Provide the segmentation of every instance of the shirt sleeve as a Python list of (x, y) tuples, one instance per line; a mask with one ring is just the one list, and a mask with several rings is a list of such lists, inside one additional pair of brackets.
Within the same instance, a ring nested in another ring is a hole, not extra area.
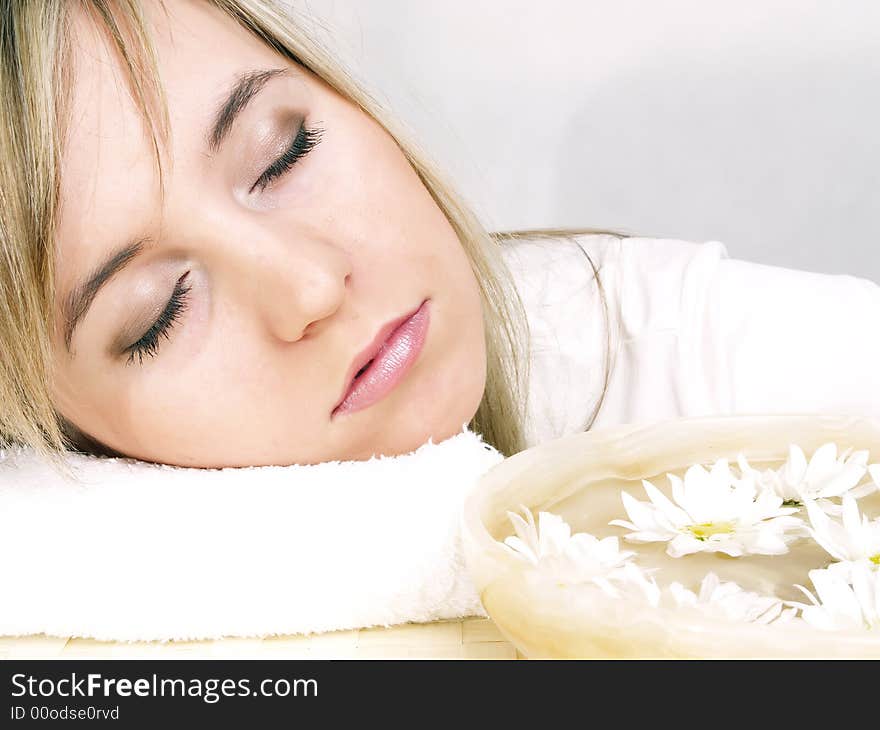
[(849, 275), (822, 274), (731, 259), (723, 242), (698, 243), (665, 239), (630, 238), (622, 240), (611, 290), (616, 298), (617, 326), (612, 377), (596, 424), (656, 421), (680, 416), (787, 413), (848, 414), (880, 417), (880, 286), (869, 280)]

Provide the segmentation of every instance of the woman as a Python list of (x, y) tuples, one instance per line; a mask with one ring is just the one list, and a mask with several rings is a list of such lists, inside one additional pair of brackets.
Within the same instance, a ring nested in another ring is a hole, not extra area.
[[(490, 236), (388, 115), (276, 6), (264, 0), (91, 0), (80, 2), (25, 0), (2, 7), (2, 212), (0, 427), (5, 441), (29, 445), (51, 456), (69, 447), (183, 466), (214, 467), (323, 462), (409, 452), (430, 438), (440, 441), (468, 425), (506, 455), (530, 445), (523, 409), (527, 388), (532, 417), (546, 407), (526, 370), (541, 296), (519, 300), (528, 282), (513, 280), (505, 264), (530, 255), (514, 234)], [(694, 243), (651, 248), (646, 240), (602, 236), (570, 241), (577, 265), (601, 303), (607, 286), (611, 299), (606, 334), (591, 342), (591, 357), (605, 366), (578, 415), (582, 426), (641, 417), (629, 404), (640, 391), (651, 402), (669, 383), (632, 372), (632, 299), (623, 296), (640, 260), (650, 261), (647, 292), (664, 281), (665, 251), (678, 250), (679, 279), (707, 256)], [(648, 415), (667, 418), (705, 408), (670, 401)], [(589, 333), (598, 333), (600, 309), (575, 311)], [(861, 280), (815, 275), (838, 291)], [(551, 363), (559, 355), (544, 345), (537, 350)], [(606, 394), (618, 405), (603, 409)]]

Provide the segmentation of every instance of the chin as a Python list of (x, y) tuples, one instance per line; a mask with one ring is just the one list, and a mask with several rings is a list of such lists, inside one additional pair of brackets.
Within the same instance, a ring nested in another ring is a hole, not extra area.
[(455, 435), (460, 432), (462, 423), (455, 428), (431, 429), (418, 433), (403, 435), (399, 432), (389, 435), (382, 443), (362, 451), (359, 455), (352, 457), (352, 460), (368, 460), (374, 457), (382, 456), (389, 457), (405, 455), (415, 451), (430, 440), (434, 443), (439, 443)]
[[(380, 435), (363, 458), (368, 459), (373, 452), (388, 456), (411, 453), (430, 440), (434, 443), (439, 443), (460, 433), (463, 427), (470, 422), (479, 407), (482, 390), (479, 397), (474, 403), (468, 403), (463, 406), (460, 400), (453, 406), (443, 408), (442, 401), (434, 403), (430, 410), (417, 407), (410, 408), (393, 420), (396, 424)], [(430, 414), (434, 418), (426, 419), (424, 413)]]

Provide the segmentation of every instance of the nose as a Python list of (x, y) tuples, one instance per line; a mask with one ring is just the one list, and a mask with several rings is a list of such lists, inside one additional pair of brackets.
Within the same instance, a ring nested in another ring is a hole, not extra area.
[(239, 268), (239, 272), (232, 272), (233, 280), (237, 277), (248, 302), (271, 335), (281, 340), (291, 342), (299, 340), (321, 321), (333, 315), (343, 303), (351, 270), (351, 261), (348, 253), (333, 243), (304, 235), (290, 234), (281, 236), (264, 234), (252, 245), (239, 247), (237, 257), (229, 263)]

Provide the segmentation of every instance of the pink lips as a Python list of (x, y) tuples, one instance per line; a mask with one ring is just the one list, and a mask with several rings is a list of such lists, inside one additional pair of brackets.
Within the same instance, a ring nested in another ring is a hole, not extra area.
[[(346, 390), (330, 417), (363, 409), (382, 399), (399, 383), (416, 360), (425, 342), (430, 319), (428, 305), (429, 300), (425, 300), (416, 311), (388, 323), (381, 329), (370, 345), (352, 362), (346, 377)], [(362, 373), (357, 373), (366, 366)]]

